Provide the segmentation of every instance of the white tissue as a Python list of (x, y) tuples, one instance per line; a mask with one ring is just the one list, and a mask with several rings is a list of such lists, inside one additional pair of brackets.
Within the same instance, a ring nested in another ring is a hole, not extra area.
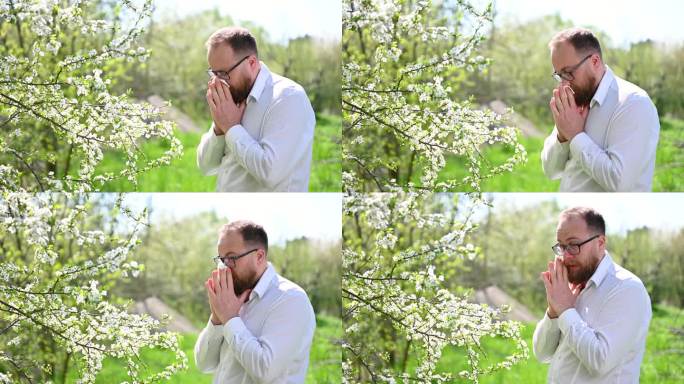
[(223, 261), (219, 259), (217, 262), (217, 265), (218, 269), (223, 270), (221, 269), (225, 269), (228, 267), (222, 262)]

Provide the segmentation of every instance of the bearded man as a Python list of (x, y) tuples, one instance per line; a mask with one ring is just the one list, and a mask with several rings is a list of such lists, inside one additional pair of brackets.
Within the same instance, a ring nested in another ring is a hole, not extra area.
[(217, 175), (217, 192), (308, 192), (315, 122), (315, 115), (305, 91), (300, 85), (291, 80), (271, 72), (264, 62), (259, 60), (256, 40), (247, 29), (236, 27), (227, 27), (214, 32), (206, 42), (209, 78), (206, 98), (213, 122), (209, 130), (202, 137), (197, 149), (197, 165), (205, 175)]
[(540, 274), (545, 287), (548, 307), (544, 317), (537, 325), (533, 337), (533, 350), (537, 359), (543, 363), (550, 363), (548, 374), (548, 383), (578, 384), (609, 383), (639, 383), (640, 366), (644, 354), (647, 334), (652, 313), (649, 295), (640, 279), (614, 262), (606, 249), (605, 223), (603, 217), (591, 208), (577, 207), (564, 210), (561, 214), (557, 229), (557, 244), (552, 247), (556, 259), (548, 263), (548, 270)]
[(219, 234), (217, 262), (219, 266), (205, 282), (211, 313), (209, 322), (199, 336), (195, 346), (195, 361), (199, 370), (206, 373), (214, 373), (213, 384), (250, 384), (254, 383), (285, 384), (304, 383), (309, 360), (309, 354), (315, 329), (315, 316), (306, 292), (297, 285), (277, 274), (273, 266), (267, 261), (268, 239), (263, 227), (249, 221), (236, 221), (225, 225)]
[(637, 86), (616, 76), (608, 66), (604, 64), (600, 44), (591, 31), (580, 28), (573, 28), (559, 32), (549, 43), (554, 79), (560, 83), (554, 91), (549, 105), (556, 125), (545, 141), (541, 156), (543, 172), (551, 179), (560, 179), (560, 192), (651, 191), (660, 126), (657, 110), (646, 92)]

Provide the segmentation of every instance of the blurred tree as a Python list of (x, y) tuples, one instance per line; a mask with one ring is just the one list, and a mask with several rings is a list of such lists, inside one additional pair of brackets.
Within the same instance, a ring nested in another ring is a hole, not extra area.
[[(103, 360), (108, 357), (121, 359), (126, 365), (128, 377), (135, 382), (154, 382), (168, 379), (173, 373), (186, 367), (187, 360), (179, 345), (175, 334), (161, 331), (159, 322), (147, 316), (127, 313), (126, 300), (112, 292), (114, 285), (138, 275), (141, 266), (130, 258), (144, 224), (143, 217), (124, 209), (119, 201), (108, 195), (75, 196), (59, 194), (36, 195), (4, 191), (0, 200), (0, 337), (0, 383), (64, 382), (69, 371), (77, 369), (79, 382), (92, 384), (101, 370)], [(144, 347), (173, 351), (174, 358), (167, 364), (152, 367), (140, 363), (139, 354)]]
[[(182, 144), (173, 134), (173, 123), (158, 121), (159, 111), (151, 105), (131, 102), (126, 95), (111, 94), (112, 74), (107, 71), (115, 63), (147, 60), (147, 51), (136, 42), (142, 34), (151, 8), (151, 0), (136, 3), (128, 2), (120, 4), (103, 1), (54, 1), (44, 2), (22, 1), (3, 1), (0, 5), (0, 125), (0, 183), (14, 190), (21, 188), (31, 191), (43, 191), (49, 189), (87, 191), (100, 188), (104, 182), (116, 178), (126, 178), (135, 184), (139, 173), (166, 164), (182, 153)], [(119, 151), (125, 160), (125, 166), (113, 172), (97, 174), (95, 169), (108, 151)], [(149, 139), (159, 139), (169, 143), (169, 149), (157, 156), (146, 156), (139, 146)]]
[[(342, 283), (345, 335), (343, 346), (343, 371), (345, 383), (368, 382), (411, 382), (438, 383), (466, 379), (477, 382), (480, 377), (502, 368), (508, 368), (527, 357), (527, 347), (520, 337), (520, 323), (502, 320), (502, 310), (468, 302), (466, 291), (455, 283), (459, 266), (467, 260), (478, 258), (479, 250), (469, 238), (475, 228), (470, 218), (473, 212), (468, 204), (458, 205), (456, 198), (446, 194), (420, 196), (401, 193), (368, 193), (347, 196), (344, 203), (343, 234), (344, 239)], [(467, 366), (454, 372), (439, 372), (436, 366), (446, 346), (454, 346), (467, 358)], [(514, 345), (509, 355), (483, 361), (488, 352), (481, 344), (484, 337), (499, 337)]]

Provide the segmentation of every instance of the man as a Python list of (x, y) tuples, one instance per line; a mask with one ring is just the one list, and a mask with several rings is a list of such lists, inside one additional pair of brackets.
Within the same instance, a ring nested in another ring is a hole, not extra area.
[(315, 326), (315, 316), (307, 295), (299, 286), (277, 274), (267, 259), (268, 245), (267, 235), (262, 226), (246, 221), (236, 221), (225, 225), (220, 231), (218, 247), (220, 266), (205, 283), (211, 311), (210, 320), (199, 336), (195, 346), (195, 359), (198, 369), (205, 373), (215, 372), (213, 383), (229, 384), (268, 383), (304, 383)]
[(561, 179), (560, 192), (633, 191), (651, 191), (657, 145), (660, 127), (657, 111), (646, 92), (635, 85), (617, 77), (603, 62), (601, 48), (597, 39), (588, 29), (574, 28), (558, 33), (549, 44), (554, 71), (553, 76), (559, 83), (549, 103), (555, 124), (552, 134), (545, 141), (541, 156), (544, 173), (551, 179)]
[(645, 348), (646, 337), (651, 317), (651, 305), (649, 296), (643, 284), (635, 275), (614, 263), (606, 249), (605, 224), (603, 217), (597, 212), (589, 208), (578, 207), (565, 210), (561, 213), (557, 231), (557, 244), (552, 248), (557, 258), (548, 264), (548, 270), (541, 273), (546, 292), (548, 307), (544, 318), (538, 323), (533, 336), (533, 348), (535, 356), (542, 362), (551, 364), (548, 374), (548, 383), (638, 383), (641, 363)]
[(217, 191), (238, 192), (308, 192), (315, 121), (315, 116), (307, 95), (301, 86), (290, 80), (272, 73), (264, 63), (259, 61), (255, 38), (246, 29), (235, 27), (221, 29), (212, 34), (207, 43), (210, 80), (206, 96), (213, 122), (208, 132), (203, 135), (197, 150), (197, 163), (204, 175), (217, 174)]

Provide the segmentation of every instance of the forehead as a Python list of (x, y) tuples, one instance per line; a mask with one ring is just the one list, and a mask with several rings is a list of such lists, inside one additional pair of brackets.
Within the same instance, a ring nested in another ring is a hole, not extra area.
[(218, 246), (219, 253), (224, 254), (231, 252), (236, 252), (241, 251), (244, 247), (242, 235), (238, 231), (234, 230), (231, 230), (223, 232), (219, 235)]
[(587, 225), (584, 219), (578, 215), (562, 215), (559, 219), (557, 230), (557, 236), (558, 240), (564, 240), (577, 237), (582, 237), (586, 235), (588, 231)]
[(232, 65), (234, 58), (234, 53), (232, 49), (229, 45), (224, 43), (216, 46), (210, 47), (207, 53), (207, 60), (211, 68), (216, 69), (227, 69), (229, 65)]
[(578, 59), (577, 52), (573, 46), (569, 42), (565, 41), (561, 41), (556, 43), (552, 45), (551, 50), (551, 59), (553, 67), (556, 71), (560, 71), (566, 67), (576, 65)]

